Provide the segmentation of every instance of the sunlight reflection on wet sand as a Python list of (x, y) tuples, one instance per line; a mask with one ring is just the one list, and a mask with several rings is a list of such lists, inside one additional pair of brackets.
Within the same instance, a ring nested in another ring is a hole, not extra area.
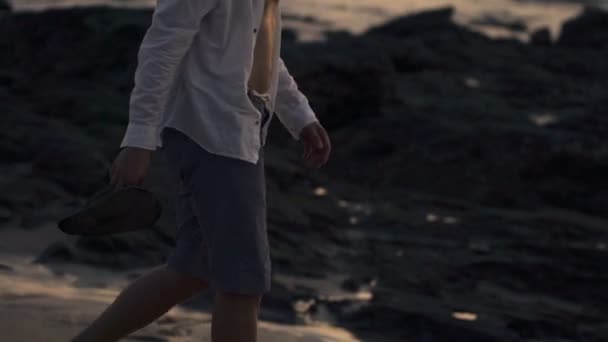
[[(126, 282), (123, 277), (111, 273), (73, 265), (78, 272), (56, 274), (42, 265), (31, 264), (31, 260), (17, 259), (11, 256), (2, 256), (3, 263), (8, 264), (12, 270), (0, 271), (0, 318), (0, 329), (6, 338), (12, 342), (29, 341), (65, 341), (87, 324), (108, 305), (112, 302)], [(198, 341), (210, 341), (210, 314), (175, 307), (155, 323), (133, 335), (143, 338), (161, 337), (170, 342), (190, 341), (194, 338)], [(360, 341), (347, 331), (327, 324), (316, 323), (312, 325), (286, 325), (259, 321), (259, 338), (264, 341), (299, 342), (355, 342)], [(82, 274), (91, 277), (91, 272), (97, 273), (100, 287), (92, 287), (78, 286), (79, 278), (76, 274)]]

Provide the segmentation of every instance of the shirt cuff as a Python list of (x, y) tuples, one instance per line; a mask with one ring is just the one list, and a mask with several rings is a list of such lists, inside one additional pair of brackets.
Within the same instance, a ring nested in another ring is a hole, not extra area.
[(136, 147), (140, 148), (154, 151), (157, 147), (158, 137), (158, 127), (142, 124), (137, 123), (129, 122), (127, 127), (126, 132), (120, 145), (120, 148), (127, 147)]
[(295, 140), (300, 140), (300, 135), (303, 128), (314, 122), (318, 122), (319, 121), (314, 112), (308, 104), (306, 100), (296, 108), (292, 110), (292, 113), (289, 113), (290, 119), (285, 125), (287, 129), (291, 135)]

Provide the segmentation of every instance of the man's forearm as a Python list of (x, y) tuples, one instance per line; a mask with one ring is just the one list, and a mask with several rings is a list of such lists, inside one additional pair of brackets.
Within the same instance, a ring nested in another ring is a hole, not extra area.
[(177, 75), (177, 68), (191, 46), (194, 36), (198, 33), (202, 18), (214, 7), (218, 0), (159, 0), (153, 14), (152, 22), (143, 39), (138, 54), (138, 61), (135, 73), (135, 85), (131, 93), (129, 104), (129, 121), (124, 138), (121, 143), (121, 147), (130, 146), (153, 150), (157, 147), (159, 139), (159, 128), (162, 118), (162, 111), (166, 103), (168, 95)]
[(318, 120), (306, 97), (299, 89), (296, 82), (290, 74), (282, 59), (280, 57), (279, 62), (279, 80), (275, 110), (279, 119), (295, 140), (299, 140), (301, 130), (309, 124)]

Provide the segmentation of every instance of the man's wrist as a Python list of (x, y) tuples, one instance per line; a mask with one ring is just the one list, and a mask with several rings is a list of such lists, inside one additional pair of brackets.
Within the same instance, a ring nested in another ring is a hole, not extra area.
[(156, 148), (157, 142), (159, 138), (158, 135), (158, 127), (151, 125), (132, 122), (129, 122), (125, 134), (121, 143), (119, 147), (135, 147), (154, 151)]
[(301, 123), (301, 125), (294, 136), (295, 136), (296, 140), (300, 140), (301, 138), (302, 133), (306, 127), (316, 123), (319, 123), (319, 120), (315, 117), (316, 118), (309, 120), (311, 121), (305, 121)]

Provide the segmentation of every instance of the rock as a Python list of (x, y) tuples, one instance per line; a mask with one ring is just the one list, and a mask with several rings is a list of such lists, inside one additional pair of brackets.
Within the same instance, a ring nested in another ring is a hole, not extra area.
[(47, 247), (35, 260), (36, 263), (49, 264), (58, 262), (63, 263), (69, 262), (73, 262), (76, 260), (76, 256), (73, 250), (70, 246), (63, 242), (56, 242)]
[(6, 221), (12, 218), (13, 214), (11, 210), (8, 208), (2, 205), (0, 205), (0, 222), (2, 221)]
[(542, 46), (548, 46), (552, 43), (550, 30), (547, 28), (542, 28), (533, 32), (530, 37), (530, 43), (535, 45)]
[(117, 235), (116, 236), (83, 238), (79, 238), (76, 242), (74, 247), (79, 254), (79, 259), (85, 263), (113, 269), (126, 270), (135, 267), (145, 267), (159, 264), (165, 261), (170, 244), (164, 241), (162, 236), (155, 234), (153, 230), (144, 231)]
[(559, 39), (558, 44), (566, 46), (575, 47), (602, 48), (608, 47), (608, 12), (594, 7), (586, 7), (582, 15), (575, 17), (568, 21), (563, 25)]
[(165, 261), (169, 244), (161, 239), (152, 231), (128, 233), (115, 236), (103, 237), (82, 237), (77, 239), (75, 243), (58, 242), (51, 245), (36, 258), (36, 262), (45, 264), (62, 263), (78, 263), (118, 270), (127, 270), (133, 268), (157, 265)]
[(86, 138), (72, 135), (58, 135), (53, 137), (41, 138), (39, 141), (39, 145), (33, 156), (34, 161), (33, 166), (33, 175), (53, 180), (67, 189), (75, 193), (84, 194), (94, 191), (104, 180), (103, 178), (107, 176), (107, 167), (108, 161), (96, 151), (96, 147), (91, 143), (87, 143)]
[(470, 241), (468, 244), (468, 248), (473, 251), (480, 254), (487, 254), (492, 252), (492, 247), (485, 241)]
[(278, 282), (273, 281), (271, 285), (271, 291), (264, 296), (261, 303), (260, 318), (268, 320), (277, 321), (288, 324), (292, 324), (296, 322), (297, 317), (292, 304), (294, 300), (293, 296), (287, 288)]
[[(370, 115), (378, 115), (383, 103), (395, 102), (397, 86), (395, 69), (387, 55), (383, 53), (378, 53), (385, 45), (371, 37), (365, 39), (349, 38), (338, 38), (330, 44), (316, 43), (310, 45), (310, 53), (305, 56), (301, 54), (300, 48), (287, 46), (285, 50), (285, 59), (290, 68), (294, 70), (294, 77), (298, 79), (298, 83), (311, 99), (316, 110), (323, 119), (327, 129), (336, 129), (343, 126), (348, 120), (356, 121)], [(352, 53), (347, 57), (342, 53), (347, 49)], [(351, 96), (356, 92), (359, 96)]]
[(295, 42), (298, 40), (298, 34), (295, 30), (291, 29), (283, 29), (281, 35), (282, 41)]
[(9, 272), (14, 272), (14, 269), (10, 266), (4, 264), (0, 264), (0, 272), (11, 273)]
[(376, 281), (373, 276), (363, 276), (355, 278), (348, 278), (343, 281), (341, 285), (342, 288), (349, 291), (355, 292), (363, 290), (369, 290), (375, 285)]
[(437, 54), (421, 40), (416, 39), (412, 39), (407, 41), (399, 43), (400, 47), (400, 52), (394, 54), (392, 58), (393, 63), (397, 72), (403, 73), (414, 72), (419, 72), (436, 69), (440, 69), (445, 66), (445, 64), (440, 55)]
[(11, 5), (8, 1), (9, 0), (0, 0), (0, 12), (6, 11), (10, 11), (12, 10), (12, 6)]

